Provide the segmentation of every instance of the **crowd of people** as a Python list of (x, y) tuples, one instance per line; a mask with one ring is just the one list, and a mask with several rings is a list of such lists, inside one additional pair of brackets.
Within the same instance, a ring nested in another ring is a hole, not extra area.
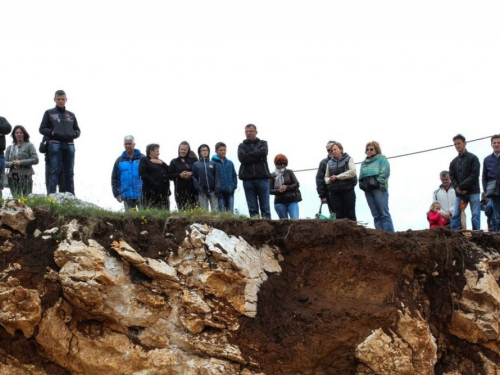
[[(234, 211), (234, 194), (238, 185), (238, 179), (242, 181), (250, 217), (271, 218), (270, 195), (274, 195), (274, 209), (280, 219), (299, 219), (299, 203), (302, 199), (299, 181), (292, 169), (288, 169), (288, 158), (281, 153), (274, 157), (275, 170), (271, 172), (268, 165), (268, 143), (257, 137), (257, 126), (248, 123), (245, 127), (245, 139), (239, 144), (237, 153), (240, 166), (237, 174), (232, 161), (226, 158), (227, 145), (219, 141), (215, 146), (215, 154), (210, 158), (210, 146), (204, 143), (198, 147), (196, 156), (187, 141), (180, 142), (177, 156), (168, 163), (160, 159), (160, 144), (148, 144), (144, 155), (136, 147), (133, 135), (124, 136), (124, 150), (114, 163), (111, 179), (112, 193), (119, 202), (123, 202), (125, 210), (147, 207), (170, 210), (170, 181), (174, 186), (174, 197), (178, 210), (185, 211), (198, 207), (207, 211)], [(368, 142), (365, 149), (366, 157), (361, 163), (359, 176), (353, 159), (339, 141), (329, 141), (326, 146), (327, 157), (320, 162), (316, 176), (316, 188), (322, 204), (327, 204), (331, 217), (357, 221), (355, 185), (363, 191), (374, 220), (374, 228), (394, 233), (394, 227), (389, 209), (389, 189), (390, 165), (377, 141)], [(472, 230), (480, 230), (480, 214), (482, 202), (493, 231), (500, 231), (500, 134), (491, 138), (493, 153), (484, 158), (481, 182), (484, 199), (480, 200), (480, 163), (478, 158), (466, 150), (466, 138), (459, 134), (452, 139), (459, 155), (451, 161), (449, 171), (440, 172), (441, 185), (433, 194), (433, 201), (427, 216), (431, 228), (449, 225), (453, 230), (463, 227), (463, 212), (468, 204), (471, 211)], [(47, 193), (64, 192), (74, 193), (74, 142), (81, 134), (75, 114), (66, 109), (67, 96), (63, 90), (57, 90), (54, 97), (55, 107), (44, 112), (39, 131), (43, 136), (38, 152), (45, 154), (45, 177)], [(33, 191), (33, 165), (38, 164), (38, 155), (27, 130), (22, 125), (11, 126), (5, 118), (0, 117), (0, 186), (3, 190), (5, 177), (14, 197), (25, 197)], [(6, 148), (6, 138), (10, 134), (13, 142)]]

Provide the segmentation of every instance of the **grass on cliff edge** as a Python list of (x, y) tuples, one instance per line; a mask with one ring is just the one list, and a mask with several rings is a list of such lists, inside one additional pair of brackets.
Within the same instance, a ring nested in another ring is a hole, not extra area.
[[(79, 215), (94, 219), (113, 219), (117, 220), (128, 219), (139, 219), (147, 222), (147, 219), (167, 220), (171, 218), (179, 218), (191, 220), (202, 219), (220, 220), (222, 221), (232, 219), (248, 219), (245, 216), (228, 212), (209, 212), (205, 211), (199, 207), (189, 210), (183, 211), (170, 211), (158, 209), (142, 209), (138, 211), (134, 209), (124, 212), (118, 212), (90, 206), (84, 207), (80, 207), (74, 202), (69, 202), (61, 204), (46, 196), (31, 196), (28, 198), (22, 198), (18, 200), (33, 209), (39, 209), (49, 211), (55, 215), (59, 215), (60, 220), (63, 221), (65, 216)], [(4, 200), (0, 198), (0, 203), (3, 207)]]

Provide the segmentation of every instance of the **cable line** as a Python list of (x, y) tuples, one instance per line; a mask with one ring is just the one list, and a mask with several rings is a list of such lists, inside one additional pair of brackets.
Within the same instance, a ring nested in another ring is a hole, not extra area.
[[(404, 154), (394, 156), (386, 157), (388, 159), (393, 159), (408, 156), (434, 151), (446, 148), (452, 147), (455, 145), (451, 144), (453, 145), (448, 145), (430, 149)], [(317, 170), (319, 168), (309, 168), (311, 169), (292, 170), (296, 173), (298, 172), (313, 171)], [(486, 139), (493, 137), (491, 136), (487, 136), (485, 137), (479, 138), (468, 141), (466, 142), (469, 143)], [(354, 164), (361, 164), (361, 162), (358, 162)]]

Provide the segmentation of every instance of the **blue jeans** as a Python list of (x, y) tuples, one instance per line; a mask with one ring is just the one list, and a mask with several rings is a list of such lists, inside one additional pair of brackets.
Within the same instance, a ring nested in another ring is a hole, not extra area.
[(56, 192), (57, 187), (61, 170), (63, 167), (65, 182), (65, 191), (74, 194), (74, 168), (75, 148), (73, 144), (50, 142), (49, 146), (50, 168), (49, 194)]
[(218, 199), (219, 199), (219, 210), (222, 211), (233, 212), (234, 210), (234, 194), (221, 194)]
[(389, 232), (393, 233), (394, 229), (392, 220), (391, 216), (389, 212), (388, 202), (389, 196), (388, 191), (381, 191), (380, 189), (376, 189), (365, 193), (368, 205), (371, 211), (374, 221), (375, 229), (380, 229)]
[(475, 194), (459, 195), (456, 196), (454, 207), (454, 212), (450, 222), (450, 229), (461, 229), (461, 211), (459, 207), (459, 202), (463, 201), (469, 204), (472, 216), (472, 230), (480, 230), (480, 216), (481, 210), (480, 197), (480, 193)]
[(259, 205), (260, 209), (261, 217), (267, 219), (271, 219), (270, 207), (269, 184), (268, 179), (255, 179), (253, 180), (243, 180), (243, 185), (250, 217), (259, 216)]
[(3, 181), (3, 177), (5, 173), (5, 157), (4, 155), (0, 155), (0, 198), (1, 196), (1, 190), (3, 190), (4, 186)]
[(491, 198), (489, 203), (487, 204), (491, 204), (493, 213), (492, 218), (492, 226), (493, 232), (499, 232), (500, 230), (500, 196), (495, 196)]
[(275, 210), (278, 215), (279, 219), (299, 219), (299, 207), (297, 202), (293, 202), (293, 203), (284, 204), (280, 203), (274, 203)]

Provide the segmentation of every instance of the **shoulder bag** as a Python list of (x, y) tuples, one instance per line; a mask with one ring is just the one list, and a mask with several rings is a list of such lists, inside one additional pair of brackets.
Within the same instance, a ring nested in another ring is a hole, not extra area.
[(488, 182), (486, 188), (486, 194), (485, 194), (487, 198), (491, 198), (494, 197), (499, 196), (499, 185), (497, 180), (493, 180)]

